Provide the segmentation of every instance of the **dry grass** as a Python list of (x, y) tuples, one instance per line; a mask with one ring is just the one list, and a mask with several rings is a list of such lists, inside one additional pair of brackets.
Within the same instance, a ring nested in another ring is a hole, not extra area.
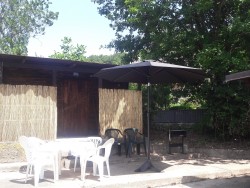
[(16, 162), (25, 161), (25, 154), (23, 149), (20, 145), (19, 143), (15, 142), (7, 143), (8, 142), (4, 143), (0, 143), (0, 163), (5, 163)]

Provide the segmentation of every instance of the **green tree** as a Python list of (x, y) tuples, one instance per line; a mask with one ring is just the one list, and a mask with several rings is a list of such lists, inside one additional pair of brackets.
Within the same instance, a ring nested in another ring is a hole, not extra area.
[(250, 0), (146, 0), (95, 0), (94, 2), (98, 4), (99, 13), (111, 21), (111, 26), (116, 32), (116, 38), (107, 46), (115, 48), (116, 51), (125, 53), (127, 60), (132, 61), (136, 60), (140, 57), (145, 60), (150, 58), (176, 64), (199, 67), (206, 71), (208, 78), (202, 85), (193, 86), (185, 86), (183, 90), (184, 94), (205, 104), (209, 112), (208, 124), (214, 130), (216, 135), (225, 138), (231, 136), (242, 136), (250, 133), (246, 126), (249, 126), (247, 114), (248, 102), (248, 98), (249, 94), (247, 90), (235, 84), (228, 85), (223, 83), (225, 75), (230, 73), (249, 69), (250, 49)]
[(47, 0), (13, 0), (2, 0), (0, 3), (0, 53), (14, 54), (19, 55), (27, 55), (27, 46), (30, 38), (40, 34), (44, 34), (46, 26), (52, 26), (54, 20), (58, 19), (58, 13), (56, 12), (49, 11), (49, 6), (51, 3)]
[(125, 63), (123, 58), (124, 56), (124, 54), (120, 53), (116, 53), (112, 55), (92, 55), (87, 58), (87, 61), (92, 62), (98, 63), (109, 64), (121, 65)]
[(65, 59), (79, 61), (91, 62), (95, 63), (112, 64), (120, 65), (123, 64), (123, 57), (124, 55), (120, 53), (112, 54), (114, 55), (94, 55), (88, 56), (90, 57), (85, 56), (86, 52), (86, 46), (79, 44), (73, 45), (72, 43), (72, 39), (69, 37), (65, 37), (61, 40), (62, 42), (61, 46), (60, 44), (61, 52), (56, 52), (53, 54), (49, 56), (52, 58), (61, 59)]
[(62, 42), (61, 46), (60, 44), (61, 52), (55, 52), (54, 54), (50, 55), (51, 58), (62, 59), (72, 60), (79, 61), (86, 61), (87, 59), (85, 55), (86, 51), (86, 47), (83, 45), (77, 44), (75, 47), (72, 43), (72, 39), (69, 37), (65, 37), (61, 40)]

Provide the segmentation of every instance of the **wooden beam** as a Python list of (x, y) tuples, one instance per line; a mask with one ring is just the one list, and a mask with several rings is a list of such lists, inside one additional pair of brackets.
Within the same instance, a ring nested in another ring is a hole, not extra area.
[(100, 78), (98, 78), (98, 88), (103, 88), (103, 80)]

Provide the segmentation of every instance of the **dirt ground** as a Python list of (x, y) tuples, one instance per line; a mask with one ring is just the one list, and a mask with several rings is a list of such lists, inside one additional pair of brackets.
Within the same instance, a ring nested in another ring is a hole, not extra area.
[[(184, 140), (184, 143), (188, 145), (188, 148), (194, 148), (213, 149), (241, 149), (246, 150), (250, 148), (250, 139), (246, 140), (241, 140), (233, 139), (229, 141), (216, 140), (213, 136), (203, 135), (202, 135), (190, 130), (187, 131), (187, 136)], [(168, 132), (163, 130), (151, 130), (151, 138), (152, 142), (156, 144), (159, 143), (159, 144), (163, 142), (165, 145), (168, 141)]]
[[(225, 142), (219, 141), (207, 136), (197, 134), (197, 133), (190, 131), (187, 132), (187, 136), (184, 140), (184, 143), (189, 147), (187, 148), (218, 149), (234, 149), (248, 150), (250, 147), (250, 140), (238, 141), (240, 140), (234, 140)], [(17, 162), (25, 161), (25, 157), (24, 152), (22, 148), (19, 144), (18, 142), (9, 142), (7, 143), (0, 143), (0, 163), (4, 163)], [(168, 141), (168, 134), (166, 131), (158, 130), (152, 130), (150, 134), (152, 149), (153, 147), (153, 153), (157, 156), (162, 156), (166, 155), (166, 149)]]

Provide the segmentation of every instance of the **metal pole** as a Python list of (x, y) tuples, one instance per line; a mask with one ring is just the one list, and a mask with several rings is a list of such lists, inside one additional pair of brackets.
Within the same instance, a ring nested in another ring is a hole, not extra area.
[(147, 102), (148, 102), (147, 107), (147, 123), (148, 139), (147, 137), (148, 141), (147, 155), (147, 159), (137, 170), (136, 168), (135, 172), (143, 172), (149, 169), (151, 169), (157, 172), (159, 172), (161, 171), (156, 168), (155, 168), (151, 162), (150, 157), (150, 90), (151, 86), (149, 81), (148, 80), (147, 89), (148, 90), (147, 97), (148, 97)]
[(147, 102), (148, 100), (147, 107), (147, 125), (148, 141), (148, 146), (147, 157), (149, 161), (150, 159), (150, 89), (151, 85), (150, 87), (150, 82), (148, 82), (147, 89), (148, 90), (147, 97)]

